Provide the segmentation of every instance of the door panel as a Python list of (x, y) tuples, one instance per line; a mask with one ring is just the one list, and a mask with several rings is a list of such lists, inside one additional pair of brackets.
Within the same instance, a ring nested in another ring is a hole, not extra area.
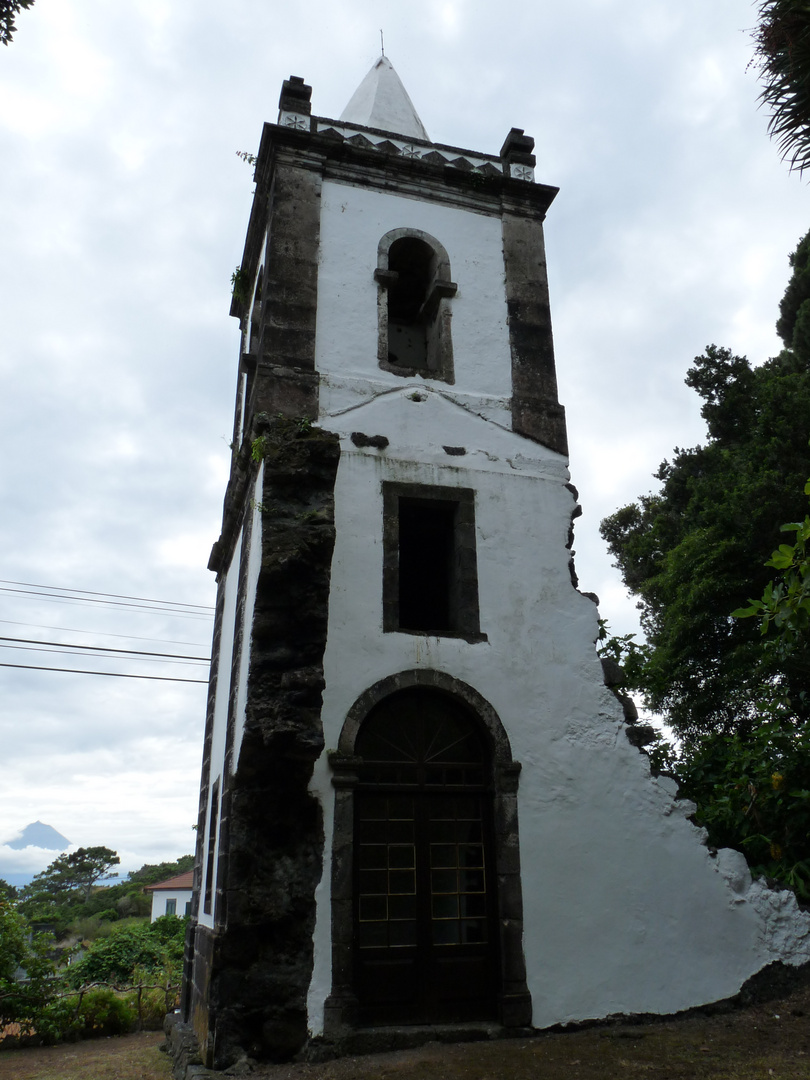
[(438, 692), (412, 689), (395, 693), (375, 707), (365, 720), (355, 741), (355, 752), (361, 761), (355, 799), (354, 865), (354, 987), (359, 1003), (361, 1024), (453, 1022), (494, 1017), (498, 982), (496, 909), (491, 838), (491, 800), (486, 788), (489, 756), (475, 716), (460, 702)]
[(356, 792), (356, 988), (363, 1023), (413, 1023), (452, 1022), (493, 1017), (495, 979), (489, 849), (483, 817), (487, 802), (484, 795), (438, 795), (431, 791), (409, 796)]

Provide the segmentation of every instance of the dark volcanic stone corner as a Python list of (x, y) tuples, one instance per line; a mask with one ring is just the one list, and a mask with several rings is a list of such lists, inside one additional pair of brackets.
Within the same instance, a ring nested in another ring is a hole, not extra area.
[(334, 487), (339, 454), (338, 437), (307, 424), (278, 417), (265, 422), (261, 441), (266, 469), (261, 497), (262, 529), (261, 567), (254, 612), (244, 736), (230, 790), (229, 850), (224, 896), (210, 990), (215, 1066), (222, 1068), (244, 1055), (271, 1060), (288, 1060), (307, 1039), (306, 996), (312, 974), (315, 891), (322, 873), (323, 827), (321, 805), (308, 791), (313, 765), (323, 748), (321, 712), (331, 562), (334, 543)]

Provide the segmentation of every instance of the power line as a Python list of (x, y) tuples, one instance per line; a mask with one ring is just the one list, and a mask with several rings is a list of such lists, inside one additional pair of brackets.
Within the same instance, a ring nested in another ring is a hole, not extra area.
[[(0, 644), (1, 649), (25, 651), (38, 651), (43, 652), (47, 655), (68, 656), (77, 656), (84, 659), (88, 658), (86, 653), (73, 651), (69, 648), (59, 649), (49, 649), (28, 645), (6, 645)], [(144, 656), (139, 658), (141, 662), (164, 663), (182, 666), (206, 666), (206, 662), (201, 662), (194, 659), (185, 660), (175, 659), (157, 659)], [(118, 659), (122, 657), (109, 655), (102, 651), (93, 655), (94, 659)]]
[[(34, 639), (25, 639), (12, 637), (0, 636), (0, 642), (17, 642), (23, 645), (35, 646), (39, 645), (70, 649), (86, 650), (90, 651), (172, 659), (199, 661), (210, 663), (210, 657), (195, 657), (184, 654), (170, 654), (140, 650), (120, 649), (112, 647), (106, 647), (60, 642), (51, 642)], [(4, 648), (17, 647), (0, 645)]]
[(175, 639), (158, 639), (146, 636), (118, 634), (106, 632), (43, 624), (32, 624), (28, 622), (0, 619), (0, 625), (24, 626), (36, 629), (43, 629), (97, 636), (107, 636), (121, 639), (147, 641), (177, 645), (185, 645), (204, 648), (208, 643), (191, 642)]
[[(91, 604), (131, 611), (154, 611), (174, 617), (186, 618), (209, 621), (211, 617), (210, 613), (200, 610), (184, 610), (181, 605), (165, 606), (156, 606), (150, 602), (141, 603), (96, 599), (91, 597), (66, 595), (62, 596), (47, 592), (36, 592), (0, 586), (0, 592), (16, 594), (17, 598), (30, 597), (37, 597), (48, 602), (58, 602), (70, 604)], [(194, 605), (193, 608), (200, 608), (200, 605)], [(156, 605), (162, 605), (159, 600)]]
[(100, 671), (61, 668), (32, 665), (25, 665), (0, 662), (0, 667), (4, 667), (28, 670), (35, 670), (83, 674), (162, 681), (169, 681), (187, 683), (194, 683), (207, 685), (209, 680), (192, 679), (173, 677)]
[[(68, 592), (94, 596), (107, 597), (117, 599), (141, 601), (147, 603), (165, 604), (187, 608), (197, 608), (214, 612), (213, 605), (202, 605), (179, 602), (159, 600), (152, 598), (145, 598), (119, 594), (111, 594), (97, 591), (45, 585), (37, 583), (29, 583), (10, 580), (0, 579), (0, 585), (12, 585), (23, 586), (27, 588), (46, 589), (52, 591)], [(16, 590), (3, 590), (7, 591), (18, 591)]]

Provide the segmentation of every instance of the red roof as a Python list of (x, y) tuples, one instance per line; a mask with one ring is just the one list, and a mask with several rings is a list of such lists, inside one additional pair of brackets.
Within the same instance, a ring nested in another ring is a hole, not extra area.
[(181, 890), (185, 889), (190, 890), (193, 886), (193, 870), (158, 883), (145, 887), (145, 892), (161, 890)]

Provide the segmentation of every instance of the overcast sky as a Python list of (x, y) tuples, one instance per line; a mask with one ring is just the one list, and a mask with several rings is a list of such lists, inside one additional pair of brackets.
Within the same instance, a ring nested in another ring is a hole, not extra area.
[[(281, 80), (293, 73), (312, 83), (315, 114), (337, 117), (379, 52), (379, 34), (432, 139), (494, 154), (513, 125), (535, 137), (539, 180), (562, 188), (547, 218), (547, 248), (560, 394), (568, 415), (572, 475), (584, 508), (575, 543), (581, 588), (600, 594), (603, 614), (618, 633), (635, 629), (635, 614), (598, 536), (599, 519), (653, 487), (652, 473), (673, 448), (702, 441), (699, 398), (682, 384), (691, 359), (713, 341), (761, 362), (779, 348), (773, 327), (789, 271), (787, 256), (810, 225), (807, 185), (787, 172), (767, 134), (750, 59), (754, 6), (742, 0), (581, 0), (577, 5), (471, 0), (314, 0), (302, 7), (255, 0), (37, 0), (0, 56), (0, 636), (208, 657), (215, 583), (205, 564), (218, 531), (226, 477), (238, 348), (237, 324), (228, 316), (230, 276), (240, 260), (251, 200), (252, 173), (235, 152), (257, 150), (263, 121), (275, 121)], [(103, 844), (118, 850), (126, 870), (193, 850), (205, 701), (205, 685), (0, 667), (0, 842), (39, 818), (80, 846)], [(124, 653), (109, 659), (89, 650), (57, 656), (5, 641), (1, 662), (205, 679), (205, 665), (147, 661)], [(53, 855), (0, 847), (0, 877), (41, 871)], [(201, 606), (167, 612), (90, 593)]]

